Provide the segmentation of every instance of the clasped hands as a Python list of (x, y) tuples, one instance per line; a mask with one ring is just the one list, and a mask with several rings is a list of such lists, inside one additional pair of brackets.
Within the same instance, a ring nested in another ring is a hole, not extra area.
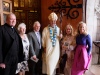
[(35, 61), (37, 59), (36, 55), (33, 55), (32, 57)]
[(0, 67), (3, 69), (6, 67), (4, 63), (0, 63)]
[(69, 46), (62, 45), (62, 49), (64, 50), (68, 50), (69, 48)]

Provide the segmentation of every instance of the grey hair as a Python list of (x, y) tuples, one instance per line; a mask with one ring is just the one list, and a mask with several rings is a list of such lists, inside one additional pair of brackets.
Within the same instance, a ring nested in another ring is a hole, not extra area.
[(39, 21), (35, 21), (33, 25), (34, 28), (36, 26), (34, 25), (40, 24), (41, 27), (41, 25)]
[(19, 31), (21, 27), (25, 27), (26, 29), (26, 27), (25, 23), (20, 23), (18, 26), (18, 31)]

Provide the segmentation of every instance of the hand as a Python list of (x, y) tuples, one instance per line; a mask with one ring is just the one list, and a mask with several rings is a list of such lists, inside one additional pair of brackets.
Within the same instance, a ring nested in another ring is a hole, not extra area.
[(59, 36), (60, 38), (60, 40), (63, 36), (63, 35), (61, 32)]
[(4, 69), (6, 67), (4, 63), (2, 63), (1, 62), (0, 67)]
[(60, 37), (61, 40), (63, 36), (62, 31), (61, 29), (60, 33), (59, 37)]
[(69, 49), (69, 47), (64, 45), (62, 45), (62, 49), (67, 50), (65, 49)]
[(88, 54), (89, 57), (91, 54), (91, 52), (87, 52)]
[(36, 55), (35, 54), (34, 56), (31, 57), (35, 60), (37, 59)]

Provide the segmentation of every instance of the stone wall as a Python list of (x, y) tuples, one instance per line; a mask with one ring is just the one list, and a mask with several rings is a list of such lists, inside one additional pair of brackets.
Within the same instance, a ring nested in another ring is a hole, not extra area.
[[(99, 0), (90, 0), (92, 1), (88, 0), (87, 1), (86, 14), (86, 22), (88, 27), (88, 31), (92, 38), (92, 41), (100, 40), (100, 30), (99, 32), (100, 28), (100, 24), (98, 20), (100, 19), (97, 18), (97, 14), (95, 10), (95, 6), (96, 6)], [(93, 43), (92, 52), (92, 64), (98, 64), (98, 54), (99, 48), (97, 48)]]

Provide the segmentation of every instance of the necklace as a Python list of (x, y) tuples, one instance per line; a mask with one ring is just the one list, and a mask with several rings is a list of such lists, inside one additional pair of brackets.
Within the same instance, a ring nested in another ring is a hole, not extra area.
[(50, 35), (50, 38), (52, 42), (52, 46), (54, 47), (56, 43), (57, 31), (57, 26), (54, 27), (54, 32), (50, 26), (48, 26)]

